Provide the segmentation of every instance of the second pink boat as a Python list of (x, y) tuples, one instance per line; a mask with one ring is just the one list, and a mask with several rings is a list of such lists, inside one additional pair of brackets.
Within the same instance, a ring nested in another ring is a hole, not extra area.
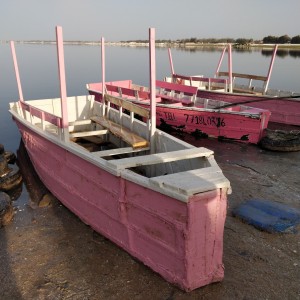
[[(262, 138), (270, 117), (270, 112), (267, 110), (241, 105), (230, 107), (230, 103), (218, 100), (207, 99), (200, 97), (197, 87), (183, 85), (156, 80), (156, 121), (158, 126), (162, 129), (169, 132), (183, 132), (199, 136), (210, 136), (222, 139), (226, 139), (257, 144)], [(139, 105), (146, 107), (150, 107), (150, 93), (148, 88), (134, 84), (129, 80), (106, 82), (105, 87), (108, 94), (125, 98)], [(91, 83), (86, 85), (89, 93), (95, 96), (96, 101), (102, 101), (102, 83)]]

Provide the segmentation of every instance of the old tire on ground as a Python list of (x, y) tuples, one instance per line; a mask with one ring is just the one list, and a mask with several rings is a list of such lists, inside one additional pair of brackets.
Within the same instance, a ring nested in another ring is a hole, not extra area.
[(7, 160), (5, 158), (3, 154), (0, 154), (0, 177), (1, 177), (7, 174), (10, 170), (8, 166)]
[(291, 131), (275, 130), (268, 130), (266, 136), (262, 138), (260, 142), (260, 146), (264, 149), (275, 151), (289, 152), (296, 151), (300, 151), (300, 131), (296, 130)]
[(9, 172), (5, 173), (5, 175), (0, 176), (0, 191), (7, 192), (13, 189), (18, 187), (22, 182), (22, 175), (18, 167), (14, 165), (13, 164), (12, 168), (9, 168)]
[(3, 155), (6, 160), (8, 164), (14, 164), (16, 161), (16, 156), (13, 152), (9, 151), (5, 151), (3, 154)]

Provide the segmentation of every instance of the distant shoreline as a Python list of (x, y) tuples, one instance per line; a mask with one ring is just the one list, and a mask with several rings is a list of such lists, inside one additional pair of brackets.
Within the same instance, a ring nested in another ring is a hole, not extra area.
[[(228, 43), (195, 43), (187, 42), (189, 43), (167, 42), (156, 42), (156, 47), (184, 48), (190, 49), (197, 48), (212, 47), (216, 48), (223, 47)], [(148, 42), (114, 42), (106, 41), (104, 45), (113, 46), (140, 47), (148, 47)], [(233, 44), (233, 47), (238, 48), (244, 49), (255, 48), (273, 48), (275, 44), (249, 44), (245, 45)], [(101, 42), (95, 41), (64, 41), (64, 45), (80, 45), (97, 46), (101, 45)], [(22, 44), (36, 44), (55, 45), (57, 41), (15, 41), (15, 43)], [(278, 48), (281, 49), (291, 50), (295, 49), (296, 50), (300, 50), (300, 44), (278, 44)], [(5, 44), (10, 42), (5, 40), (5, 41), (1, 40), (0, 44)]]

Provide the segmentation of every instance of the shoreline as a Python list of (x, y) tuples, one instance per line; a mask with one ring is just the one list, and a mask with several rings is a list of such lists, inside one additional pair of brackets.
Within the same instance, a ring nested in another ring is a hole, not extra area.
[[(228, 43), (189, 43), (167, 42), (157, 42), (155, 47), (170, 48), (183, 48), (190, 49), (205, 48), (209, 47), (216, 48), (224, 47)], [(148, 42), (113, 42), (107, 41), (104, 45), (111, 46), (115, 46), (136, 47), (148, 47)], [(235, 48), (242, 49), (273, 48), (275, 44), (251, 44), (245, 45), (231, 44)], [(101, 41), (65, 41), (64, 44), (67, 45), (80, 45), (97, 46), (101, 45)], [(57, 43), (54, 41), (15, 41), (15, 43), (20, 44), (54, 45)], [(278, 44), (278, 49), (285, 50), (300, 50), (300, 44)], [(6, 40), (1, 40), (0, 44), (6, 44), (10, 42)]]

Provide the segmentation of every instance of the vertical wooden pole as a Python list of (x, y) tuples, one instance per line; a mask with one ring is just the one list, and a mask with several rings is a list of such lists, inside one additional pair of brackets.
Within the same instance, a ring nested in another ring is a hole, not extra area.
[(169, 59), (171, 69), (172, 77), (175, 73), (174, 72), (174, 67), (172, 57), (171, 49), (169, 47), (168, 49), (168, 53)]
[(155, 49), (155, 29), (150, 27), (149, 32), (149, 49), (150, 71), (150, 96), (151, 100), (150, 111), (150, 147), (151, 147), (150, 152), (153, 153), (155, 152), (155, 142), (156, 120), (156, 80)]
[(23, 102), (24, 102), (23, 94), (22, 89), (19, 73), (19, 70), (16, 55), (14, 43), (12, 40), (10, 43), (11, 49), (13, 60), (15, 72), (15, 74), (17, 82), (18, 89), (19, 95), (19, 100)]
[(102, 77), (102, 113), (104, 117), (105, 115), (105, 105), (106, 107), (105, 100), (105, 41), (103, 36), (101, 39), (101, 59)]
[(270, 64), (267, 76), (267, 79), (264, 85), (264, 89), (263, 93), (264, 95), (267, 91), (271, 75), (275, 59), (278, 47), (278, 44), (276, 44), (274, 48), (273, 53)]
[(227, 48), (227, 46), (225, 47), (224, 48), (220, 57), (218, 65), (214, 76), (216, 78), (218, 74), (219, 70), (223, 60), (225, 52)]
[(229, 92), (232, 93), (233, 89), (232, 72), (232, 48), (231, 44), (228, 44), (228, 65), (229, 81)]
[(61, 100), (62, 122), (61, 127), (62, 125), (62, 136), (65, 142), (69, 141), (68, 121), (67, 100), (66, 84), (65, 73), (64, 51), (63, 46), (63, 40), (62, 27), (58, 26), (56, 28), (57, 50), (58, 60), (59, 76), (60, 84)]

